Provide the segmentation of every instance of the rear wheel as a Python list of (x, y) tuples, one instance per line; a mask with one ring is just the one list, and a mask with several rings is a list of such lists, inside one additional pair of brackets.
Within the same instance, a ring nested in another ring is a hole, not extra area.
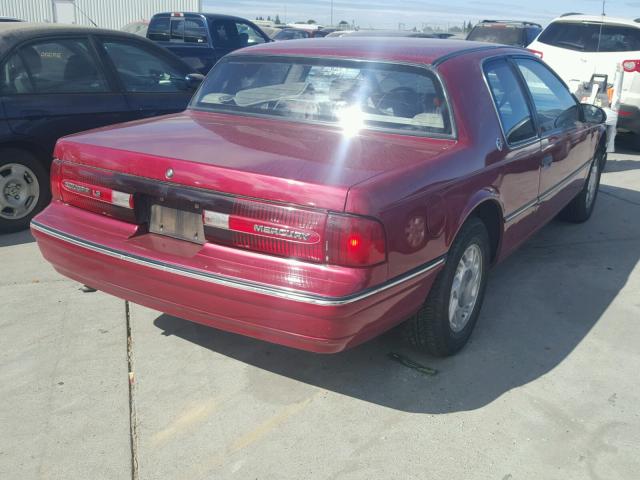
[(487, 279), (490, 257), (490, 246), (489, 237), (485, 224), (474, 216), (463, 225), (449, 252), (445, 266), (438, 276), (421, 309), (407, 321), (404, 327), (404, 336), (410, 344), (433, 355), (442, 357), (451, 355), (459, 351), (467, 342), (473, 330), (483, 302)]
[(563, 220), (574, 223), (582, 223), (588, 220), (593, 212), (599, 188), (601, 173), (602, 157), (605, 152), (599, 152), (593, 160), (589, 173), (582, 190), (562, 211), (560, 216)]
[(28, 228), (31, 219), (46, 206), (50, 198), (50, 191), (47, 171), (33, 154), (24, 150), (9, 148), (0, 150), (0, 233), (7, 233), (19, 231)]

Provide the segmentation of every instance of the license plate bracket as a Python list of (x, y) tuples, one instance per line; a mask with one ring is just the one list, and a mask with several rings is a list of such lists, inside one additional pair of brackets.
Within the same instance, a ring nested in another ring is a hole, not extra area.
[(186, 211), (172, 208), (160, 205), (152, 205), (149, 229), (150, 233), (167, 236), (199, 244), (203, 244), (205, 241), (203, 220), (200, 213)]

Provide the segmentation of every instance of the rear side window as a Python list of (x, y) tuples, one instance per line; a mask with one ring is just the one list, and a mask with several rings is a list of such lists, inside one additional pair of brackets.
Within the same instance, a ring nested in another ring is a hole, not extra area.
[(640, 51), (640, 28), (617, 25), (597, 23), (556, 22), (551, 24), (543, 31), (538, 40), (543, 43), (558, 47), (577, 51), (590, 52), (611, 52)]
[(147, 37), (152, 40), (157, 41), (169, 41), (170, 37), (170, 20), (169, 16), (155, 16), (151, 21), (147, 33)]
[(132, 92), (145, 92), (149, 93), (162, 92), (174, 92), (187, 90), (185, 75), (163, 58), (137, 45), (114, 40), (103, 41), (104, 47), (127, 91)]
[(106, 81), (86, 40), (78, 39), (63, 39), (34, 43), (20, 48), (18, 52), (20, 60), (11, 58), (7, 65), (4, 81), (8, 81), (5, 88), (16, 93), (92, 93), (105, 92), (109, 90)]
[(218, 20), (213, 22), (212, 27), (212, 32), (214, 43), (217, 47), (228, 49), (236, 49), (259, 43), (265, 43), (264, 38), (251, 26), (247, 24), (239, 22)]
[(240, 22), (236, 22), (236, 28), (239, 35), (243, 37), (240, 41), (242, 44), (251, 45), (265, 43), (265, 40), (261, 34), (254, 28), (250, 25), (245, 23)]
[(580, 119), (578, 104), (563, 83), (543, 64), (535, 60), (523, 59), (517, 59), (516, 62), (531, 93), (537, 113), (541, 131), (543, 133), (559, 129), (566, 129), (573, 128)]
[(7, 95), (12, 94), (18, 94), (33, 93), (33, 85), (30, 77), (19, 55), (16, 53), (7, 59), (1, 67), (0, 74), (2, 76), (0, 84), (0, 93)]
[(336, 124), (350, 131), (368, 127), (381, 128), (436, 135), (450, 135), (452, 131), (448, 106), (440, 83), (435, 76), (425, 69), (398, 65), (382, 65), (330, 59), (248, 58), (239, 56), (219, 63), (207, 77), (192, 105), (202, 109), (277, 117), (298, 121)]
[(515, 144), (536, 137), (532, 114), (522, 88), (513, 69), (506, 60), (502, 59), (485, 63), (485, 74), (508, 144)]

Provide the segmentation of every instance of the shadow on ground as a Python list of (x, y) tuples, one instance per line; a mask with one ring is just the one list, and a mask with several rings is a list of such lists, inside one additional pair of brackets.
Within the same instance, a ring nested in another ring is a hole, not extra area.
[[(445, 359), (436, 359), (405, 347), (395, 331), (349, 351), (329, 356), (321, 356), (274, 345), (216, 330), (163, 314), (153, 322), (168, 335), (175, 335), (218, 353), (256, 367), (334, 392), (402, 411), (432, 413), (473, 410), (486, 405), (510, 390), (539, 378), (554, 369), (582, 342), (623, 287), (639, 259), (640, 225), (640, 192), (607, 186), (608, 195), (600, 195), (592, 220), (582, 225), (572, 225), (555, 221), (544, 228), (519, 251), (493, 271), (480, 320), (469, 345), (456, 357)], [(399, 352), (440, 372), (435, 376), (428, 376), (388, 359), (388, 352)]]
[(29, 230), (25, 230), (20, 232), (8, 234), (0, 234), (0, 247), (18, 245), (23, 244), (30, 243), (35, 241)]

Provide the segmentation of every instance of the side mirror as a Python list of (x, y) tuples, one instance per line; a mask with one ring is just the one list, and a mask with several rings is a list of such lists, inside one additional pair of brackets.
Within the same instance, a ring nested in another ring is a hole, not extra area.
[(205, 76), (199, 73), (191, 73), (187, 75), (186, 74), (185, 80), (187, 84), (187, 85), (190, 89), (194, 89), (198, 87), (202, 82), (204, 80)]
[(607, 117), (605, 111), (601, 108), (591, 104), (581, 104), (584, 116), (586, 122), (592, 124), (601, 124), (606, 122)]

